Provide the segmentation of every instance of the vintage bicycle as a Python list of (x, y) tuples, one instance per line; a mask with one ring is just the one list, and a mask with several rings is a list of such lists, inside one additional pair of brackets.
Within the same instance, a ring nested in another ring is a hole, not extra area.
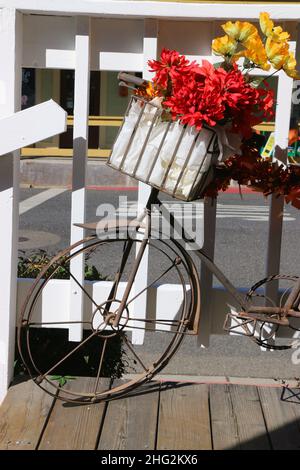
[[(86, 238), (60, 252), (42, 270), (30, 289), (21, 312), (18, 329), (18, 342), (20, 353), (35, 383), (47, 392), (63, 400), (80, 403), (91, 403), (123, 396), (150, 380), (166, 366), (179, 347), (186, 335), (197, 335), (199, 331), (201, 297), (199, 276), (195, 263), (195, 257), (201, 260), (231, 295), (236, 306), (236, 312), (229, 312), (224, 323), (225, 330), (246, 335), (261, 346), (273, 349), (292, 348), (292, 340), (284, 344), (276, 342), (276, 332), (280, 326), (299, 331), (300, 280), (297, 276), (274, 275), (257, 282), (244, 297), (231, 283), (201, 248), (188, 251), (185, 245), (190, 243), (190, 236), (162, 203), (159, 196), (160, 191), (187, 202), (203, 198), (203, 192), (209, 181), (213, 178), (216, 167), (220, 167), (220, 140), (215, 130), (209, 127), (191, 136), (187, 136), (188, 130), (183, 125), (174, 135), (174, 123), (161, 121), (161, 109), (140, 96), (132, 95), (123, 124), (116, 139), (108, 165), (113, 168), (148, 184), (152, 187), (146, 206), (134, 220), (109, 220), (79, 225), (91, 232)], [(64, 316), (64, 309), (52, 312), (52, 318), (40, 318), (39, 307), (48, 284), (60, 270), (66, 271), (84, 297), (84, 315), (82, 319), (72, 321)], [(94, 372), (91, 390), (80, 390), (77, 380), (69, 380), (65, 387), (56, 379), (62, 374), (61, 370), (68, 370), (68, 361), (73, 360), (93, 342), (97, 347), (93, 358)], [(101, 378), (106, 375), (106, 357), (110, 345), (119, 338), (127, 352), (134, 374), (124, 374), (122, 384), (112, 379), (104, 386)], [(90, 257), (104, 275), (102, 290), (94, 293), (93, 286), (79, 281), (74, 275), (70, 265), (77, 257)], [(173, 312), (165, 298), (164, 311), (155, 311), (156, 286), (162, 280), (177, 286), (176, 294), (180, 299), (180, 307)], [(58, 350), (55, 339), (43, 339), (38, 350), (33, 340), (37, 327), (45, 331), (55, 328), (63, 329), (65, 346), (62, 351)], [(148, 278), (138, 292), (134, 283), (145, 255), (149, 260)], [(264, 295), (263, 289), (268, 284), (281, 282), (285, 283), (276, 303)], [(171, 237), (164, 237), (157, 225), (153, 226), (154, 211), (169, 222)], [(123, 86), (146, 84), (144, 80), (121, 72), (119, 76)], [(68, 329), (73, 324), (80, 325), (83, 331), (82, 339), (76, 342), (68, 340)], [(146, 295), (147, 299), (146, 314), (138, 313), (134, 306), (139, 297)], [(131, 339), (133, 331), (142, 331), (146, 352)], [(184, 161), (178, 159), (178, 151), (181, 146), (188, 148)], [(46, 355), (49, 359), (46, 367), (42, 360)], [(174, 232), (182, 234), (181, 240), (174, 236)], [(146, 127), (141, 135), (142, 121)], [(197, 161), (193, 161), (193, 155), (196, 150)], [(206, 136), (203, 148), (203, 132)], [(172, 153), (168, 144), (173, 146)]]

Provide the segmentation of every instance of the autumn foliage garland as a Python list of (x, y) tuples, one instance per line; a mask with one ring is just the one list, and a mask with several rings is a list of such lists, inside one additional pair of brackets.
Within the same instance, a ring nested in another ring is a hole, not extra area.
[(216, 197), (219, 191), (226, 191), (230, 184), (231, 180), (235, 181), (241, 186), (246, 186), (267, 196), (271, 194), (278, 196), (284, 196), (286, 203), (290, 203), (299, 210), (300, 208), (300, 166), (289, 165), (287, 167), (277, 162), (273, 162), (270, 158), (265, 159), (261, 157), (257, 149), (244, 145), (242, 149), (242, 155), (235, 155), (226, 160), (221, 168), (215, 170), (215, 177), (212, 183), (207, 187), (205, 195), (209, 197)]

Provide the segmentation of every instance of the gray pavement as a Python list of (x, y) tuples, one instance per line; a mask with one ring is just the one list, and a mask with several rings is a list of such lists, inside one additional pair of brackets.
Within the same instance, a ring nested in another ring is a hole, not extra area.
[[(248, 287), (265, 276), (264, 269), (266, 255), (268, 226), (268, 201), (263, 199), (262, 195), (252, 194), (245, 194), (242, 200), (238, 194), (224, 194), (219, 199), (219, 207), (217, 219), (215, 261), (234, 284), (243, 287)], [(71, 193), (67, 190), (20, 215), (21, 244), (20, 249), (30, 252), (38, 248), (42, 248), (53, 254), (69, 245), (70, 225)], [(281, 263), (281, 272), (288, 274), (297, 272), (300, 261), (299, 239), (300, 227), (300, 211), (290, 206), (286, 206), (283, 234), (283, 241)], [(117, 208), (119, 204), (119, 197), (127, 198), (129, 206), (136, 201), (137, 191), (129, 191), (87, 190), (86, 213), (87, 222), (97, 220), (96, 213), (99, 204), (109, 204)], [(21, 189), (21, 196), (22, 201), (42, 193), (46, 189)], [(162, 196), (163, 201), (169, 199)]]

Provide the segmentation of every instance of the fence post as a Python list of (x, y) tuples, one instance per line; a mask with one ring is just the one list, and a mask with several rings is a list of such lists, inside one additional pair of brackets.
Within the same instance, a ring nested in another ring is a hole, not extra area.
[[(209, 346), (209, 341), (211, 330), (212, 315), (211, 314), (211, 307), (212, 303), (211, 298), (213, 294), (213, 276), (211, 272), (204, 263), (201, 263), (200, 275), (201, 285), (201, 312), (199, 328), (198, 341), (197, 339), (198, 346), (205, 347)], [(216, 199), (206, 198), (204, 199), (203, 218), (204, 229), (203, 248), (204, 252), (213, 260), (214, 259), (215, 243), (216, 221), (216, 217), (217, 203)]]
[[(90, 64), (90, 17), (79, 17), (77, 19), (77, 25), (75, 43), (75, 71), (74, 94), (74, 116), (73, 139), (73, 160), (71, 214), (71, 245), (84, 237), (84, 230), (73, 225), (75, 223), (85, 223), (86, 175), (88, 140), (89, 94)], [(83, 292), (73, 279), (70, 279), (70, 321), (78, 321), (82, 320), (83, 314), (83, 305), (84, 297)], [(70, 263), (71, 272), (82, 286), (84, 283), (84, 255), (78, 255)], [(82, 337), (82, 324), (74, 324), (69, 326), (69, 341), (80, 341)]]
[[(280, 71), (278, 77), (277, 100), (275, 123), (275, 142), (274, 159), (283, 163), (287, 163), (287, 156), (288, 138), (290, 123), (292, 93), (293, 89), (293, 79), (287, 76), (284, 71)], [(283, 218), (284, 204), (284, 198), (272, 195), (270, 203), (269, 219), (268, 240), (266, 266), (266, 277), (280, 272), (280, 262)], [(278, 283), (271, 283), (267, 284), (265, 293), (267, 297), (276, 301), (278, 293)]]
[[(4, 397), (13, 375), (16, 315), (17, 262), (18, 230), (19, 176), (19, 151), (14, 152), (0, 157), (0, 222), (1, 226), (0, 235), (0, 338), (0, 404)], [(19, 110), (21, 99), (21, 74), (22, 52), (22, 15), (13, 8), (3, 8), (0, 12), (0, 54), (2, 66), (0, 70), (0, 116), (5, 117)], [(5, 135), (0, 137), (5, 140)]]
[[(157, 20), (145, 19), (144, 26), (143, 57), (143, 78), (150, 80), (152, 75), (149, 71), (148, 60), (157, 58)], [(142, 290), (147, 285), (148, 271), (148, 250), (145, 252), (136, 277), (134, 285), (134, 292), (135, 294)], [(135, 300), (133, 309), (134, 311), (133, 318), (136, 312), (139, 318), (146, 315), (147, 297), (147, 291), (146, 291)], [(151, 187), (139, 181), (138, 192), (138, 209), (145, 207), (150, 192)], [(132, 335), (132, 342), (135, 344), (142, 344), (144, 339), (144, 330), (141, 329), (133, 330)]]

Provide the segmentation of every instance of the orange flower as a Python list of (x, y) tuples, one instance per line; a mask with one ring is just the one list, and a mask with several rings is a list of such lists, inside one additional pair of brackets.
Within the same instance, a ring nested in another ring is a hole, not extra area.
[(143, 86), (135, 89), (135, 94), (144, 98), (147, 100), (149, 99), (150, 100), (158, 96), (160, 96), (160, 92), (157, 87), (153, 82), (148, 82), (147, 86)]
[(252, 62), (258, 67), (264, 70), (270, 70), (270, 65), (268, 62), (268, 58), (265, 49), (259, 34), (251, 36), (245, 43), (246, 49), (244, 56)]

